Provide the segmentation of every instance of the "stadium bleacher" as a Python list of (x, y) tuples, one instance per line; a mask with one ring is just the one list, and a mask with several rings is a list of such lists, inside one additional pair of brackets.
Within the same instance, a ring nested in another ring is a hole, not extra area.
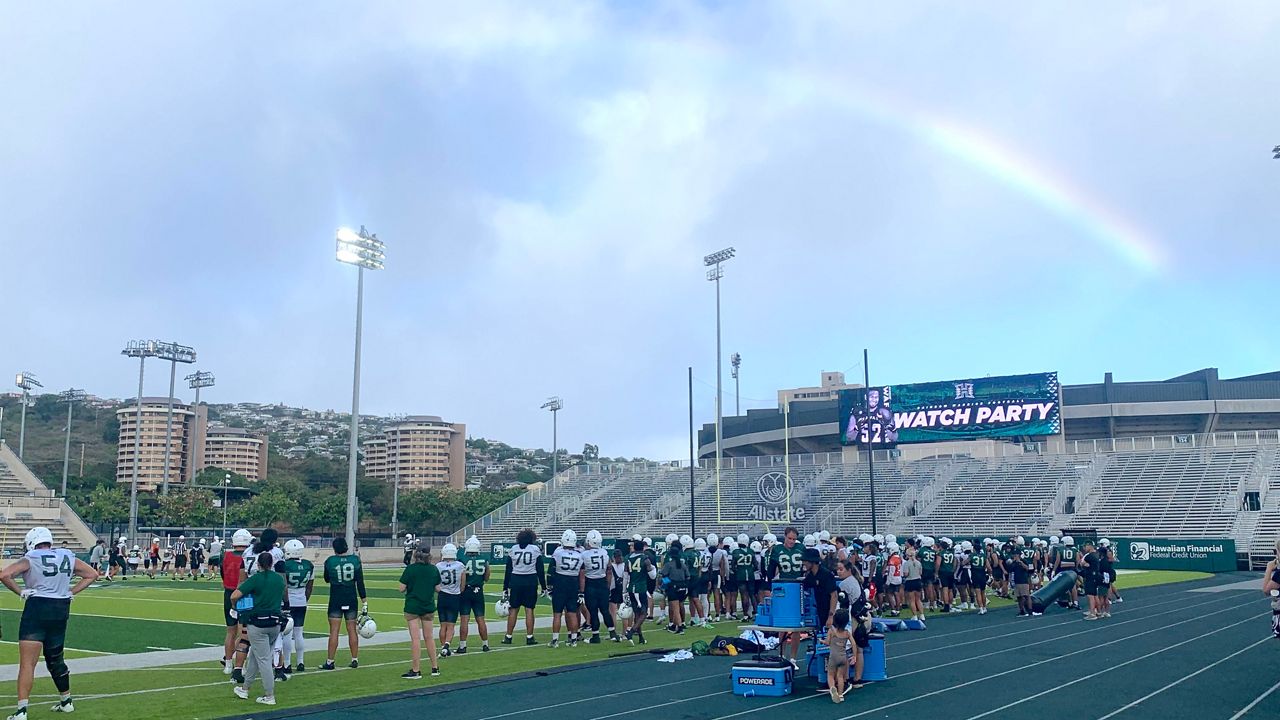
[[(1105, 535), (1174, 538), (1234, 538), (1239, 553), (1269, 558), (1280, 529), (1280, 438), (1275, 431), (1161, 438), (1052, 453), (1046, 450), (1002, 457), (950, 456), (911, 461), (875, 462), (877, 523), (881, 532), (966, 536), (1048, 532), (1065, 527), (1094, 528)], [(808, 533), (822, 529), (841, 534), (868, 532), (871, 527), (870, 481), (865, 462), (843, 462), (839, 453), (820, 456), (760, 457), (750, 466), (715, 467), (695, 467), (692, 480), (698, 532), (758, 534), (790, 524)], [(598, 529), (607, 537), (627, 537), (634, 533), (655, 537), (690, 530), (690, 469), (675, 462), (631, 465), (578, 465), (453, 535), (457, 543), (474, 533), (485, 543), (509, 543), (520, 528), (530, 527), (542, 537), (556, 537), (563, 528)], [(784, 523), (786, 504), (766, 501), (765, 484), (785, 483), (788, 477), (793, 521)], [(1242, 504), (1246, 493), (1258, 493), (1261, 508), (1255, 511)]]
[(26, 533), (33, 527), (43, 525), (51, 531), (56, 545), (64, 545), (78, 552), (87, 550), (95, 542), (95, 536), (91, 529), (23, 464), (13, 451), (0, 440), (0, 550), (10, 554), (23, 552), (22, 546)]

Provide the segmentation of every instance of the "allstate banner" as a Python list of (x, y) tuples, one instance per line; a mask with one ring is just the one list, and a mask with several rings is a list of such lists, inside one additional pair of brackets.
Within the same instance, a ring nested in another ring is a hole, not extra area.
[(841, 391), (839, 396), (840, 436), (842, 444), (881, 445), (987, 438), (1054, 435), (1061, 431), (1060, 388), (1056, 371), (1042, 373), (887, 386)]

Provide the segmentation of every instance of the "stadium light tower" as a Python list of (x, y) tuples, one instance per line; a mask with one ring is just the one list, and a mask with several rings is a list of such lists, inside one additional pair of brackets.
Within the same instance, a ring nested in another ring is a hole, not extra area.
[(67, 492), (70, 444), (73, 409), (75, 403), (84, 399), (85, 391), (72, 388), (59, 394), (60, 400), (67, 403), (67, 422), (65, 430), (64, 455), (64, 464), (62, 474), (62, 483), (61, 496), (65, 500)]
[(552, 453), (553, 471), (552, 478), (554, 479), (558, 472), (558, 439), (557, 414), (563, 407), (563, 400), (558, 396), (553, 396), (541, 405), (541, 409), (547, 409), (552, 413), (553, 419), (553, 446)]
[(30, 390), (39, 387), (43, 387), (36, 377), (28, 371), (17, 373), (15, 384), (22, 390), (18, 457), (22, 460), (25, 447), (25, 420), (26, 410), (30, 400)]
[(741, 362), (741, 355), (736, 352), (731, 355), (731, 376), (735, 382), (735, 416), (740, 415), (740, 395), (739, 374)]
[(128, 357), (135, 357), (140, 359), (138, 392), (136, 400), (133, 463), (130, 494), (130, 511), (128, 535), (130, 539), (136, 539), (138, 507), (137, 499), (139, 472), (141, 461), (141, 423), (145, 362), (146, 357), (156, 357), (158, 353), (157, 341), (130, 341), (121, 353)]
[[(201, 388), (214, 386), (215, 382), (214, 375), (210, 372), (202, 371), (198, 371), (183, 378), (188, 382), (190, 388), (195, 390), (195, 396), (193, 408), (198, 417), (198, 409), (200, 401), (200, 392)], [(197, 464), (198, 464), (194, 458), (189, 458), (188, 483), (194, 484)]]
[(171, 369), (169, 391), (167, 405), (167, 414), (163, 473), (162, 494), (167, 495), (169, 490), (171, 441), (172, 435), (173, 413), (177, 363), (192, 364), (196, 359), (196, 353), (192, 348), (171, 342), (156, 342), (156, 357), (171, 361)]
[(358, 271), (352, 406), (350, 436), (346, 518), (346, 538), (349, 548), (354, 552), (357, 515), (356, 484), (358, 455), (360, 371), (362, 322), (363, 276), (365, 270), (383, 270), (385, 260), (384, 243), (362, 226), (358, 232), (346, 227), (339, 228), (336, 233), (336, 259), (340, 262), (356, 266)]
[(704, 265), (708, 267), (707, 274), (707, 280), (715, 283), (716, 299), (716, 421), (716, 471), (718, 484), (722, 454), (722, 363), (721, 346), (720, 281), (723, 275), (722, 264), (735, 256), (736, 251), (732, 246), (714, 253), (704, 256)]

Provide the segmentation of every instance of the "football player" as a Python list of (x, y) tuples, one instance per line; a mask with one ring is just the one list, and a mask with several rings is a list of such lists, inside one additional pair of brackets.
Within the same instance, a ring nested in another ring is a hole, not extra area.
[(754, 615), (754, 601), (753, 573), (755, 562), (755, 555), (749, 546), (749, 538), (744, 534), (739, 537), (735, 543), (735, 548), (729, 553), (733, 564), (734, 582), (741, 600), (742, 612), (742, 619), (747, 620)]
[[(17, 682), (17, 709), (7, 720), (27, 720), (27, 709), (38, 657), (43, 653), (46, 667), (61, 698), (50, 710), (69, 714), (75, 710), (70, 691), (69, 669), (63, 658), (66, 631), (72, 597), (92, 585), (97, 576), (95, 571), (66, 548), (53, 548), (53, 536), (46, 527), (34, 527), (25, 536), (26, 555), (0, 572), (0, 583), (25, 601), (18, 631), (20, 658)], [(19, 587), (14, 578), (22, 575), (24, 587)], [(72, 586), (73, 576), (79, 580)]]
[(566, 530), (562, 533), (560, 545), (552, 553), (551, 562), (554, 569), (551, 577), (552, 621), (552, 631), (549, 647), (558, 647), (562, 617), (568, 630), (568, 646), (576, 646), (578, 637), (579, 617), (578, 611), (580, 599), (585, 600), (581, 592), (583, 581), (583, 565), (581, 556), (577, 549), (577, 534), (572, 530)]
[(536, 544), (536, 536), (532, 529), (526, 528), (517, 533), (517, 542), (508, 552), (505, 572), (503, 597), (510, 605), (505, 636), (501, 642), (508, 645), (512, 644), (512, 635), (521, 609), (525, 610), (526, 646), (538, 644), (534, 636), (535, 612), (538, 598), (546, 589), (544, 576), (540, 569), (542, 553)]
[(471, 536), (466, 541), (463, 554), (458, 558), (464, 565), (466, 576), (466, 583), (461, 600), (459, 645), (455, 654), (466, 654), (470, 617), (474, 616), (484, 652), (490, 651), (484, 601), (484, 586), (490, 578), (491, 570), (488, 560), (480, 554), (481, 546), (480, 540), (475, 536)]
[(222, 584), (224, 589), (223, 606), (226, 631), (223, 662), (224, 674), (230, 675), (234, 672), (238, 652), (248, 652), (247, 641), (243, 649), (237, 651), (237, 641), (242, 637), (237, 614), (230, 599), (242, 580), (242, 557), (253, 541), (251, 533), (245, 529), (239, 529), (232, 535), (231, 548), (225, 551), (220, 562), (222, 569)]
[[(323, 578), (330, 588), (327, 612), (329, 623), (328, 653), (326, 662), (320, 668), (324, 670), (334, 670), (341, 625), (345, 623), (351, 659), (350, 668), (358, 668), (359, 636), (356, 629), (357, 615), (367, 615), (368, 605), (362, 565), (359, 557), (351, 552), (345, 538), (339, 537), (332, 541), (333, 554), (325, 560), (323, 571)], [(357, 599), (360, 603), (357, 612)]]
[(719, 622), (722, 616), (728, 615), (725, 609), (724, 580), (726, 573), (725, 568), (728, 563), (728, 551), (715, 533), (710, 533), (707, 537), (708, 547), (712, 553), (711, 570), (711, 588), (713, 596), (712, 621)]
[(439, 635), (441, 657), (449, 657), (452, 653), (450, 646), (462, 604), (462, 592), (466, 571), (465, 567), (457, 558), (459, 549), (452, 543), (446, 543), (441, 550), (441, 561), (436, 565), (440, 576), (439, 594), (437, 601), (437, 610), (440, 622)]
[(626, 639), (633, 644), (646, 644), (642, 631), (643, 625), (648, 616), (649, 604), (649, 582), (656, 582), (657, 569), (646, 551), (646, 544), (643, 539), (633, 542), (633, 551), (626, 558), (628, 581), (626, 598), (633, 611), (632, 621), (625, 634)]
[(143, 553), (138, 545), (134, 545), (127, 555), (127, 560), (129, 567), (129, 571), (136, 576), (139, 571), (139, 567), (142, 561), (142, 557)]
[(586, 607), (592, 632), (589, 644), (597, 644), (601, 642), (599, 631), (602, 618), (612, 640), (618, 640), (610, 605), (610, 573), (608, 552), (602, 549), (603, 537), (597, 530), (590, 530), (586, 537), (586, 549), (581, 552), (581, 560), (583, 570), (579, 588), (579, 599), (581, 604)]
[(286, 582), (288, 611), (293, 621), (292, 631), (283, 639), (281, 660), (286, 674), (305, 671), (304, 650), (304, 626), (308, 603), (314, 589), (314, 563), (303, 557), (305, 550), (303, 543), (296, 539), (291, 539), (284, 544), (284, 573)]

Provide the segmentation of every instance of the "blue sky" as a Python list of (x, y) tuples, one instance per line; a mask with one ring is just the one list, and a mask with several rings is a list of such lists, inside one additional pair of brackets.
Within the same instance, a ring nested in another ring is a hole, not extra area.
[[(340, 410), (349, 407), (355, 271), (333, 260), (333, 229), (364, 223), (387, 242), (387, 269), (367, 277), (363, 411), (442, 414), (478, 434), (524, 445), (550, 445), (544, 397), (562, 395), (560, 441), (571, 449), (593, 441), (608, 455), (682, 456), (687, 453), (685, 367), (694, 366), (697, 421), (714, 417), (714, 300), (700, 257), (729, 244), (738, 249), (723, 282), (725, 356), (742, 353), (744, 407), (769, 405), (777, 388), (813, 384), (823, 369), (861, 375), (861, 348), (871, 348), (873, 383), (1056, 370), (1066, 383), (1164, 378), (1209, 365), (1230, 376), (1280, 369), (1275, 303), (1280, 251), (1280, 167), (1267, 150), (1280, 140), (1280, 5), (1271, 2), (1032, 5), (788, 3), (314, 3), (99, 3), (74, 10), (7, 4), (0, 12), (0, 38), (11, 61), (0, 64), (0, 218), (0, 289), (9, 309), (0, 341), (0, 371), (33, 370), (54, 390), (74, 386), (121, 398), (133, 394), (136, 367), (118, 354), (129, 338), (166, 338), (194, 346), (219, 383), (204, 395), (211, 401), (269, 401)], [(157, 363), (146, 391), (161, 394), (166, 380)]]

